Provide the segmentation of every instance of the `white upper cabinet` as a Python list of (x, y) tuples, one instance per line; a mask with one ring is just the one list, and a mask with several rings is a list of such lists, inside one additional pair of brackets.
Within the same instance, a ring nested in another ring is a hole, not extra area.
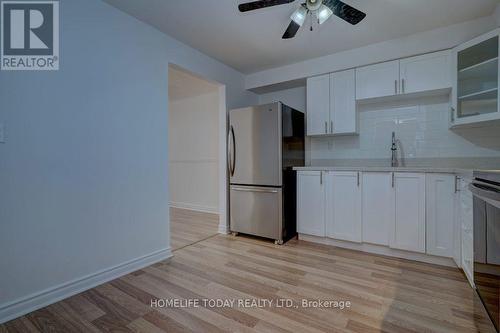
[(450, 117), (451, 126), (460, 126), (500, 120), (499, 95), (498, 83), (499, 81), (499, 44), (500, 28), (476, 38), (455, 48), (452, 53), (452, 80), (453, 84), (452, 97), (452, 105)]
[(324, 237), (325, 235), (325, 197), (323, 172), (317, 171), (302, 171), (298, 173), (297, 187), (297, 227), (298, 233)]
[(307, 136), (313, 136), (329, 134), (330, 128), (330, 74), (309, 78), (307, 80), (307, 110), (306, 114), (307, 118)]
[(332, 125), (332, 134), (340, 135), (341, 134), (352, 134), (357, 132), (357, 118), (355, 96), (355, 69), (330, 74), (330, 114)]
[(354, 70), (349, 70), (310, 78), (307, 79), (307, 136), (330, 135), (337, 135), (352, 134), (357, 132), (357, 119), (355, 101), (355, 74)]
[(381, 97), (392, 96), (399, 94), (399, 60), (396, 60), (358, 68), (356, 70), (356, 99), (358, 100)]
[(400, 93), (403, 94), (415, 93), (434, 90), (447, 89), (451, 88), (451, 67), (450, 63), (451, 55), (451, 51), (447, 50), (399, 60), (400, 62)]
[(394, 224), (395, 213), (394, 204), (394, 191), (392, 185), (392, 173), (385, 172), (375, 173), (377, 172), (362, 173), (362, 238), (363, 242), (380, 245), (389, 246), (389, 239), (390, 229)]
[(393, 182), (395, 199), (395, 218), (394, 225), (391, 229), (390, 248), (425, 253), (425, 204), (425, 174), (407, 173), (394, 173), (394, 178)]
[(361, 213), (361, 176), (359, 172), (328, 172), (325, 177), (326, 191), (326, 230), (327, 236), (335, 239), (356, 242), (362, 242)]
[(426, 253), (429, 254), (453, 258), (454, 252), (455, 215), (455, 194), (457, 189), (456, 176), (449, 174), (428, 174), (426, 178)]
[(451, 51), (447, 50), (398, 60), (385, 62), (356, 69), (356, 99), (361, 100), (394, 96), (415, 93), (448, 89), (452, 88), (451, 71)]

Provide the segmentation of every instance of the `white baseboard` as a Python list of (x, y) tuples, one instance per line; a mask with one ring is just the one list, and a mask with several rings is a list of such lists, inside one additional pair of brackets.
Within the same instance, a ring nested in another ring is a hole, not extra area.
[(11, 320), (64, 299), (120, 277), (153, 264), (172, 257), (171, 249), (167, 248), (150, 254), (92, 274), (59, 285), (3, 305), (0, 305), (0, 324)]
[(219, 224), (218, 230), (219, 234), (227, 234), (229, 233), (229, 229), (227, 225), (225, 224)]
[(389, 248), (390, 247), (364, 243), (355, 243), (347, 241), (337, 240), (325, 237), (312, 236), (303, 234), (299, 234), (299, 239), (312, 242), (329, 245), (354, 250), (370, 253), (417, 261), (451, 267), (457, 267), (453, 259), (449, 258), (430, 255)]
[(182, 209), (191, 210), (201, 212), (217, 214), (219, 213), (218, 207), (206, 206), (195, 204), (186, 203), (178, 202), (170, 202), (170, 207)]

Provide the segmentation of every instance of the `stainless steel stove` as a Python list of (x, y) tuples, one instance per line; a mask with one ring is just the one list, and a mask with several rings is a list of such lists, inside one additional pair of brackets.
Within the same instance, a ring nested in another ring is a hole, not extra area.
[(474, 196), (474, 280), (477, 291), (498, 333), (500, 320), (500, 172), (496, 171), (489, 172), (475, 172), (473, 181), (469, 187)]

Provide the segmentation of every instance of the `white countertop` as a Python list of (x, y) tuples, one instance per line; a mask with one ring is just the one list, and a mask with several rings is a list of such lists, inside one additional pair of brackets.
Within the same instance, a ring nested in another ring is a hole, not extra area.
[(299, 171), (348, 171), (371, 172), (405, 172), (428, 173), (440, 173), (463, 174), (471, 173), (476, 170), (469, 169), (455, 168), (431, 167), (392, 167), (358, 166), (354, 167), (340, 166), (307, 166), (305, 167), (295, 167), (292, 169)]
[(386, 159), (330, 159), (310, 160), (311, 166), (299, 167), (295, 167), (294, 170), (301, 171), (340, 171), (371, 172), (404, 172), (427, 173), (445, 173), (454, 174), (468, 178), (473, 176), (473, 172), (482, 171), (490, 173), (500, 173), (500, 158), (476, 158), (429, 158), (407, 159), (403, 161), (404, 167), (390, 167), (391, 159)]

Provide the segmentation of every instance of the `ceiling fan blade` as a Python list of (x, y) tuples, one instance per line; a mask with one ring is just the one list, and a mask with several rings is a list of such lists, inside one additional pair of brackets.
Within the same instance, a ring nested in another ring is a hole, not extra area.
[(259, 9), (273, 6), (286, 4), (294, 2), (296, 0), (259, 0), (261, 1), (256, 1), (240, 4), (238, 7), (240, 12), (245, 12)]
[(341, 18), (351, 24), (356, 25), (366, 17), (366, 14), (346, 4), (339, 0), (323, 0), (323, 4), (330, 8), (332, 10), (333, 14)]
[(300, 27), (300, 25), (299, 25), (292, 20), (291, 21), (285, 32), (282, 37), (282, 39), (289, 39), (294, 38)]

